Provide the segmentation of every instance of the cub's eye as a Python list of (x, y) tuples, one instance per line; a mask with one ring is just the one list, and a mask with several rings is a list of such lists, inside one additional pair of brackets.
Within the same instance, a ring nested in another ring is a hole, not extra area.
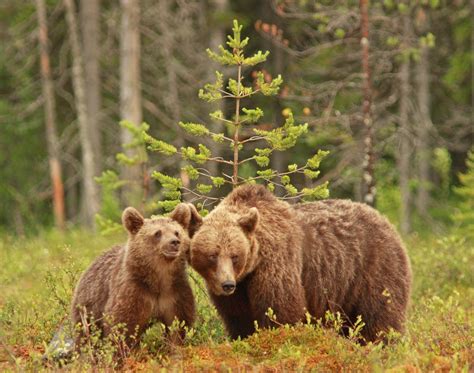
[(236, 264), (237, 263), (239, 259), (238, 255), (233, 255), (232, 254), (231, 259), (233, 263), (234, 264)]
[(209, 257), (210, 260), (214, 262), (215, 261), (216, 261), (218, 256), (216, 255), (218, 254), (211, 254)]
[(162, 235), (162, 231), (161, 230), (157, 230), (159, 231), (156, 231), (154, 235), (156, 239), (160, 239)]
[(176, 231), (174, 232), (175, 236), (179, 238), (179, 233), (180, 232)]

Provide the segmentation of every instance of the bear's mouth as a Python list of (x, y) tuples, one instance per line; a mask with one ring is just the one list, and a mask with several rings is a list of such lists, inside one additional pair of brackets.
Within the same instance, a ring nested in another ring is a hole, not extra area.
[(163, 256), (168, 259), (174, 259), (178, 257), (179, 255), (179, 250), (177, 249), (175, 250), (166, 250), (162, 252)]

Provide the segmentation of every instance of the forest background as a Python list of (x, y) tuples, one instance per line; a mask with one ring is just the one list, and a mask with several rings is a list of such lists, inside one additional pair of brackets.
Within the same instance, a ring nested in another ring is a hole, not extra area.
[[(238, 18), (251, 38), (251, 50), (272, 50), (263, 71), (269, 79), (281, 73), (284, 80), (278, 97), (256, 101), (266, 114), (258, 123), (263, 130), (281, 125), (291, 109), (297, 122), (308, 123), (309, 132), (290, 153), (276, 152), (272, 155), (272, 168), (282, 170), (288, 163), (307, 158), (318, 149), (329, 150), (330, 154), (321, 165), (320, 182), (330, 181), (331, 197), (364, 201), (364, 168), (366, 131), (364, 102), (368, 102), (373, 131), (373, 173), (377, 193), (375, 204), (407, 233), (424, 228), (438, 229), (451, 222), (461, 197), (452, 188), (460, 185), (459, 174), (465, 172), (467, 155), (473, 143), (472, 44), (473, 7), (469, 1), (384, 1), (371, 4), (368, 11), (369, 43), (367, 57), (363, 53), (360, 3), (347, 1), (205, 1), (191, 0), (169, 1), (81, 1), (3, 1), (0, 6), (1, 51), (0, 56), (0, 117), (2, 132), (0, 139), (0, 230), (18, 235), (32, 234), (48, 227), (96, 226), (95, 215), (103, 208), (108, 194), (94, 180), (108, 170), (146, 190), (146, 199), (159, 200), (161, 191), (153, 180), (141, 180), (153, 170), (175, 176), (180, 174), (181, 164), (153, 154), (146, 164), (123, 167), (116, 157), (130, 141), (130, 132), (119, 124), (122, 119), (137, 125), (148, 122), (151, 134), (179, 146), (196, 146), (202, 139), (190, 136), (177, 125), (179, 121), (209, 124), (210, 105), (198, 98), (197, 92), (207, 81), (213, 81), (217, 65), (210, 63), (205, 50), (223, 44), (234, 18)], [(123, 186), (119, 191), (120, 207), (130, 204)], [(248, 83), (255, 79), (255, 70), (250, 68), (242, 73)], [(250, 163), (244, 173), (254, 174), (257, 165)], [(119, 210), (104, 212), (111, 218), (116, 218)], [(217, 108), (229, 112), (225, 101)], [(363, 65), (367, 58), (368, 70)]]

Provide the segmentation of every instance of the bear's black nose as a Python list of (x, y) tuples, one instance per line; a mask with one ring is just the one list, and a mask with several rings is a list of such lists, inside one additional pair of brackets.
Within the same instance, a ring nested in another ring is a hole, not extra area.
[(177, 247), (180, 243), (180, 240), (176, 239), (173, 239), (170, 243), (170, 245), (175, 246)]
[(230, 293), (235, 290), (236, 285), (234, 281), (226, 281), (222, 283), (222, 287), (225, 293)]

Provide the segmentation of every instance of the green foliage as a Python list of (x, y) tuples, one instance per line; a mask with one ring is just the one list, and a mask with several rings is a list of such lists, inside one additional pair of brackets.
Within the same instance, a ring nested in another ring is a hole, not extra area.
[(96, 223), (99, 229), (102, 234), (110, 234), (115, 233), (121, 230), (122, 226), (117, 223), (120, 219), (121, 214), (120, 201), (118, 193), (119, 189), (126, 184), (126, 181), (121, 180), (117, 174), (113, 170), (103, 171), (101, 176), (95, 179), (102, 188), (102, 202), (100, 211), (96, 216)]
[(474, 239), (474, 149), (471, 149), (466, 160), (466, 164), (467, 168), (466, 172), (458, 175), (460, 180), (461, 186), (454, 188), (455, 193), (461, 198), (461, 202), (458, 206), (458, 211), (454, 214), (453, 219), (458, 223), (460, 228), (467, 238)]
[(448, 65), (443, 77), (443, 82), (455, 100), (457, 104), (466, 104), (470, 105), (472, 95), (474, 94), (471, 82), (471, 74), (474, 64), (474, 55), (471, 48), (471, 37), (474, 24), (472, 20), (472, 14), (469, 10), (465, 10), (457, 13), (450, 33), (451, 37), (452, 49), (447, 56), (447, 63)]
[(245, 116), (242, 116), (242, 123), (254, 123), (258, 122), (261, 117), (262, 117), (264, 113), (261, 109), (257, 107), (258, 108), (252, 109), (243, 108), (242, 110), (245, 114)]
[(434, 148), (434, 157), (432, 163), (434, 169), (440, 177), (441, 183), (441, 191), (445, 196), (449, 194), (449, 190), (451, 182), (450, 175), (452, 164), (451, 158), (449, 152), (446, 148)]
[(253, 131), (269, 144), (271, 150), (274, 151), (274, 150), (283, 151), (295, 146), (296, 142), (301, 135), (307, 133), (307, 129), (308, 125), (306, 123), (301, 125), (295, 125), (294, 120), (293, 114), (290, 113), (283, 126), (269, 131), (265, 130), (260, 130), (256, 129)]
[(169, 176), (157, 171), (154, 171), (151, 176), (152, 178), (156, 180), (161, 184), (164, 189), (164, 194), (169, 198), (164, 201), (158, 201), (156, 207), (161, 208), (165, 211), (168, 212), (172, 211), (180, 202), (181, 194), (180, 188), (182, 188), (182, 183), (181, 179)]
[(185, 130), (188, 133), (195, 136), (201, 136), (208, 135), (209, 131), (204, 125), (195, 123), (187, 123), (179, 122), (179, 126)]
[(211, 156), (211, 152), (205, 145), (201, 144), (198, 145), (198, 150), (192, 147), (182, 147), (181, 150), (181, 154), (184, 160), (194, 162), (198, 164), (202, 164), (206, 162)]
[(204, 89), (200, 89), (199, 92), (199, 98), (200, 98), (206, 101), (211, 102), (218, 100), (220, 100), (222, 97), (221, 91), (223, 87), (223, 74), (217, 71), (216, 72), (216, 80), (214, 84), (207, 83), (204, 87)]
[(177, 153), (177, 148), (172, 145), (168, 144), (165, 142), (154, 138), (145, 132), (142, 135), (144, 142), (148, 145), (147, 149), (154, 152), (158, 152), (167, 155), (173, 155)]
[(308, 160), (307, 164), (310, 169), (314, 170), (318, 168), (319, 168), (320, 162), (330, 153), (326, 151), (319, 150), (313, 157)]
[(420, 46), (431, 48), (434, 48), (435, 46), (435, 37), (432, 33), (428, 33), (428, 34), (420, 38)]
[(117, 153), (116, 158), (120, 164), (129, 166), (146, 163), (147, 159), (147, 155), (144, 148), (146, 142), (143, 135), (149, 128), (149, 124), (143, 123), (138, 126), (131, 122), (126, 120), (122, 120), (119, 125), (124, 128), (131, 133), (131, 141), (128, 143), (123, 145), (125, 152), (129, 149), (133, 149), (137, 150), (135, 157), (130, 157), (123, 153)]
[(272, 79), (270, 83), (265, 82), (265, 80), (263, 72), (259, 71), (257, 74), (257, 85), (258, 89), (262, 92), (263, 95), (268, 96), (272, 96), (277, 94), (283, 81), (283, 80), (280, 74), (274, 79)]

